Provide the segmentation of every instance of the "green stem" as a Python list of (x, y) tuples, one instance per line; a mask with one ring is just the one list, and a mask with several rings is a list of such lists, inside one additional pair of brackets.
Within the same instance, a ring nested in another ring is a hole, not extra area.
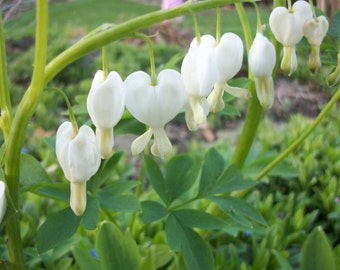
[(107, 57), (107, 51), (106, 46), (103, 46), (102, 49), (102, 67), (104, 80), (106, 80), (107, 76), (108, 76), (108, 72)]
[(216, 45), (220, 43), (221, 33), (221, 12), (220, 7), (217, 7), (216, 10), (216, 18), (217, 16), (216, 25)]
[(21, 149), (26, 133), (26, 129), (33, 113), (42, 95), (44, 82), (44, 72), (46, 60), (47, 31), (48, 17), (48, 0), (37, 0), (36, 5), (37, 10), (36, 35), (36, 41), (34, 67), (31, 83), (19, 105), (11, 126), (6, 147), (6, 153), (5, 176), (8, 189), (14, 207), (16, 211), (13, 215), (8, 218), (6, 225), (8, 241), (7, 245), (8, 249), (10, 265), (10, 269), (25, 269), (24, 256), (22, 246), (20, 230), (19, 207), (19, 180), (20, 158)]
[[(90, 36), (85, 37), (52, 60), (47, 66), (45, 72), (45, 85), (58, 73), (69, 64), (92, 51), (110, 43), (116, 40), (130, 36), (137, 32), (141, 29), (161, 22), (165, 20), (177, 17), (191, 12), (195, 12), (233, 3), (233, 0), (210, 0), (208, 1), (201, 1), (196, 3), (192, 3), (189, 1), (173, 9), (155, 11), (138, 17), (116, 26), (111, 25), (96, 32), (91, 34)], [(236, 2), (242, 2), (241, 0), (237, 0)]]
[(74, 115), (71, 104), (67, 96), (61, 89), (54, 87), (48, 87), (44, 89), (47, 90), (57, 91), (61, 96), (62, 94), (63, 99), (64, 99), (68, 109), (69, 117), (70, 121), (72, 124), (73, 130), (75, 135), (78, 134), (78, 127), (75, 116)]
[[(246, 116), (244, 125), (232, 159), (232, 163), (236, 164), (240, 168), (242, 168), (246, 159), (248, 155), (256, 134), (262, 115), (262, 108), (257, 98), (255, 89), (255, 85), (252, 83), (249, 90), (252, 95), (252, 97), (249, 102), (248, 110)], [(249, 24), (244, 8), (242, 4), (235, 4), (240, 18), (244, 33), (246, 42), (247, 52), (249, 52), (252, 42), (252, 37)], [(248, 76), (251, 80), (254, 77), (248, 68)]]
[(252, 84), (249, 90), (252, 94), (254, 96), (250, 99), (248, 109), (246, 116), (244, 125), (238, 142), (231, 162), (235, 164), (240, 168), (242, 168), (246, 159), (248, 155), (253, 142), (255, 138), (260, 121), (262, 117), (262, 112), (263, 110), (258, 100), (254, 94), (254, 84)]
[(0, 108), (1, 116), (0, 114), (1, 123), (0, 127), (3, 131), (5, 141), (9, 140), (8, 139), (12, 118), (12, 109), (9, 92), (8, 85), (7, 69), (6, 52), (3, 30), (2, 14), (0, 12)]
[(257, 175), (256, 180), (260, 180), (263, 177), (280, 162), (293, 151), (308, 137), (319, 124), (324, 117), (329, 113), (331, 109), (336, 103), (340, 98), (340, 88), (338, 88), (336, 93), (335, 94), (323, 109), (317, 117), (312, 125), (300, 135), (300, 137), (270, 163)]
[(149, 36), (146, 35), (142, 33), (136, 33), (135, 36), (141, 38), (143, 38), (146, 42), (148, 46), (149, 50), (150, 63), (151, 77), (151, 84), (152, 86), (156, 86), (158, 84), (157, 82), (157, 78), (155, 66), (154, 56), (153, 49), (153, 45), (149, 37)]

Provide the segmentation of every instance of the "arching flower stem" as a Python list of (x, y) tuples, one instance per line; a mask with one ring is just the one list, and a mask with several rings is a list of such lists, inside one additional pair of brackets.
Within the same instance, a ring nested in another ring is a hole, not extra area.
[(73, 112), (72, 107), (69, 100), (67, 96), (61, 89), (54, 87), (48, 87), (43, 90), (50, 90), (55, 91), (61, 95), (64, 99), (67, 106), (68, 111), (69, 115), (70, 122), (72, 123), (72, 127), (73, 127), (74, 134), (77, 134), (78, 132), (78, 126)]
[(216, 45), (220, 43), (221, 33), (221, 12), (220, 7), (216, 7), (216, 18), (217, 16), (216, 25), (216, 35), (215, 39), (216, 41)]

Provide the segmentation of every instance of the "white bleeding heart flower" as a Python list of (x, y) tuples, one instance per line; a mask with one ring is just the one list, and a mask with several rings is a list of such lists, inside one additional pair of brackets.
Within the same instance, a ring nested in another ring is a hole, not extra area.
[(217, 79), (218, 73), (215, 55), (215, 39), (210, 35), (205, 35), (201, 37), (199, 44), (196, 36), (192, 41), (188, 52), (184, 57), (181, 68), (181, 74), (183, 78), (185, 89), (188, 95), (189, 99), (186, 110), (185, 116), (188, 127), (191, 131), (197, 129), (199, 125), (205, 123), (209, 112), (209, 105), (206, 98), (211, 92)]
[(295, 47), (298, 42), (302, 39), (303, 35), (303, 30), (304, 24), (307, 19), (312, 18), (312, 10), (309, 3), (301, 0), (294, 3), (290, 9), (281, 6), (275, 8), (271, 13), (269, 19), (269, 24), (272, 31), (275, 37), (283, 46), (283, 57), (281, 63), (281, 69), (290, 75), (296, 70), (297, 66), (297, 61)]
[(86, 183), (97, 171), (100, 165), (100, 154), (96, 142), (96, 138), (94, 133), (90, 127), (85, 125), (81, 127), (77, 133), (75, 133), (72, 123), (67, 121), (65, 122), (58, 128), (56, 136), (56, 155), (66, 178), (71, 182), (71, 192), (70, 205), (73, 211), (77, 215), (82, 215), (86, 207)]
[(327, 20), (324, 16), (320, 16), (316, 18), (310, 18), (305, 21), (303, 29), (304, 36), (306, 37), (311, 46), (312, 50), (309, 60), (308, 66), (311, 71), (314, 72), (321, 66), (320, 55), (320, 46), (322, 42), (322, 41), (326, 35), (329, 27), (329, 24)]
[(96, 127), (96, 136), (101, 155), (104, 159), (110, 156), (114, 143), (113, 132), (113, 128), (120, 120), (124, 111), (125, 105), (125, 94), (123, 81), (117, 72), (110, 72), (105, 80), (104, 75), (102, 70), (98, 70), (95, 74), (87, 100), (87, 109), (93, 123)]
[(276, 55), (274, 46), (263, 34), (258, 32), (252, 44), (250, 49), (248, 58), (249, 64), (250, 69), (254, 76), (255, 83), (257, 96), (260, 103), (263, 109), (267, 110), (272, 106), (274, 98), (274, 88), (272, 76), (272, 72), (276, 62)]
[(1, 223), (6, 212), (7, 204), (6, 196), (5, 191), (5, 187), (6, 189), (5, 183), (2, 181), (0, 181), (0, 223)]
[[(208, 97), (208, 102), (212, 111), (215, 112), (221, 111), (224, 107), (223, 95), (224, 91), (233, 90), (226, 82), (235, 76), (242, 66), (243, 56), (244, 49), (242, 41), (236, 34), (232, 33), (226, 33), (221, 37), (219, 42), (215, 48), (215, 53), (214, 55), (217, 67), (217, 78), (212, 91)], [(238, 89), (236, 90), (243, 91)]]
[(180, 74), (176, 70), (167, 69), (160, 72), (157, 78), (157, 85), (152, 85), (150, 76), (146, 73), (142, 71), (135, 72), (129, 75), (124, 82), (126, 91), (126, 106), (130, 113), (139, 121), (149, 126), (148, 131), (141, 135), (132, 143), (131, 150), (133, 155), (137, 155), (144, 150), (153, 135), (154, 137), (154, 142), (151, 148), (152, 153), (156, 156), (163, 158), (172, 152), (172, 146), (163, 127), (179, 113), (187, 99), (183, 80)]

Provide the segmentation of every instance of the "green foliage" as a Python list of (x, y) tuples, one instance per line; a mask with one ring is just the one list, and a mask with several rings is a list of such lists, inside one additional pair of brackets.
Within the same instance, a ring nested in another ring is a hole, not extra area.
[(125, 232), (125, 235), (115, 224), (108, 222), (103, 222), (100, 226), (96, 242), (96, 248), (100, 262), (100, 269), (105, 270), (113, 269), (130, 270), (135, 270), (139, 269), (139, 262), (140, 264), (138, 247), (128, 231)]

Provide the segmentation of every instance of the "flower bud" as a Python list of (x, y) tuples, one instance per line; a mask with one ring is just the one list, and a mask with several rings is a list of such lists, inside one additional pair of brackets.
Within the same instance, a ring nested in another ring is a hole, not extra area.
[(5, 187), (6, 189), (5, 183), (2, 181), (0, 181), (0, 223), (1, 223), (6, 212), (7, 204), (6, 196), (5, 191)]
[(310, 70), (314, 72), (321, 66), (320, 55), (320, 46), (324, 37), (326, 36), (328, 29), (329, 25), (327, 20), (324, 16), (320, 16), (316, 18), (308, 18), (304, 24), (303, 30), (304, 34), (311, 46), (312, 51), (310, 56), (308, 65)]
[(261, 33), (257, 33), (255, 38), (250, 49), (248, 58), (249, 64), (250, 69), (254, 76), (256, 91), (257, 96), (262, 107), (266, 110), (272, 106), (274, 98), (274, 87), (272, 77), (272, 72), (276, 62), (276, 58), (275, 49), (272, 43)]
[(86, 183), (97, 171), (100, 165), (100, 156), (96, 142), (96, 138), (94, 133), (90, 127), (83, 125), (75, 135), (71, 122), (65, 122), (57, 129), (56, 140), (56, 155), (66, 178), (71, 182), (71, 196), (70, 203), (72, 208), (76, 215), (82, 215), (85, 210), (86, 204)]
[(338, 64), (335, 70), (329, 75), (328, 80), (328, 85), (333, 86), (334, 86), (340, 83), (340, 51), (337, 56), (338, 60)]
[(303, 35), (303, 27), (305, 22), (308, 18), (312, 18), (312, 10), (308, 2), (300, 0), (300, 1), (295, 2), (293, 6), (289, 10), (286, 8), (281, 6), (276, 8), (272, 11), (270, 15), (269, 20), (270, 27), (275, 37), (284, 47), (283, 58), (281, 64), (281, 69), (286, 73), (290, 75), (295, 71), (297, 67), (297, 63), (295, 49), (296, 44), (302, 39)]
[(117, 72), (110, 72), (105, 80), (104, 79), (103, 71), (99, 70), (95, 74), (87, 100), (87, 109), (93, 123), (96, 127), (96, 138), (102, 158), (106, 158), (110, 156), (114, 144), (113, 133), (113, 128), (120, 120), (124, 111), (125, 104), (124, 102), (125, 98), (124, 85), (121, 78)]
[(146, 73), (142, 71), (135, 72), (129, 75), (124, 82), (126, 91), (126, 106), (130, 113), (139, 121), (149, 126), (149, 130), (139, 137), (132, 143), (131, 150), (134, 155), (139, 154), (147, 145), (153, 135), (155, 140), (151, 148), (152, 153), (156, 156), (163, 158), (173, 150), (170, 142), (164, 131), (164, 126), (177, 115), (182, 108), (186, 100), (186, 95), (183, 81), (181, 75), (175, 70), (166, 69), (160, 72), (157, 78), (157, 85), (152, 85), (150, 76)]

